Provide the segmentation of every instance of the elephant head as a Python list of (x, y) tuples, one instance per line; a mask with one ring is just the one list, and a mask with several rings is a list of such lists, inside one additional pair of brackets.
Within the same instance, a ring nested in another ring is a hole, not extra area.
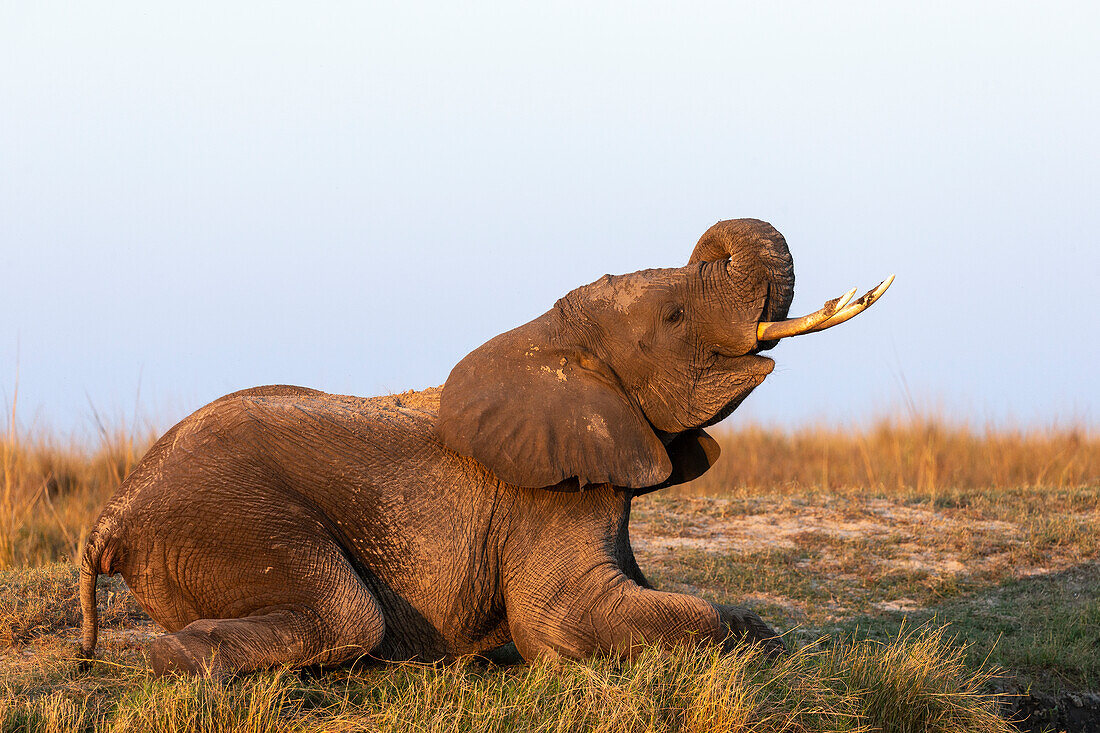
[(562, 297), (549, 312), (480, 346), (456, 365), (443, 387), (437, 432), (446, 446), (485, 465), (504, 481), (524, 487), (578, 488), (603, 482), (640, 491), (680, 483), (702, 474), (718, 456), (718, 446), (702, 429), (727, 417), (772, 370), (775, 362), (759, 353), (775, 346), (778, 339), (828, 327), (851, 317), (874, 302), (889, 285), (889, 280), (848, 306), (853, 290), (806, 317), (786, 320), (794, 289), (793, 261), (783, 236), (767, 222), (751, 219), (720, 221), (703, 234), (686, 266), (603, 277)]

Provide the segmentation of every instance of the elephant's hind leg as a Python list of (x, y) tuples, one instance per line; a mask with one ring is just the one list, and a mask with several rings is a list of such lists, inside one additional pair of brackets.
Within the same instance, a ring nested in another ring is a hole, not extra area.
[(341, 555), (326, 571), (324, 583), (303, 599), (300, 585), (293, 600), (284, 605), (269, 606), (256, 614), (241, 618), (198, 619), (176, 632), (159, 637), (150, 645), (150, 660), (157, 675), (173, 672), (222, 677), (280, 665), (298, 667), (313, 664), (347, 662), (368, 654), (381, 642), (385, 629), (385, 622), (379, 603)]

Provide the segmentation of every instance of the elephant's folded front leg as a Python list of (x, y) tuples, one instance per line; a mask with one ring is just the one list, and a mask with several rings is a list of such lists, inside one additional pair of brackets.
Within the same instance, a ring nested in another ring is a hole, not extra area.
[(688, 644), (719, 644), (731, 650), (740, 642), (760, 643), (771, 653), (786, 651), (783, 642), (757, 615), (746, 609), (714, 605), (695, 597), (646, 589), (623, 577), (590, 594), (566, 595), (554, 607), (518, 608), (509, 621), (516, 647), (526, 659), (544, 655), (557, 655), (580, 658), (608, 652), (630, 657), (648, 645), (673, 646)]

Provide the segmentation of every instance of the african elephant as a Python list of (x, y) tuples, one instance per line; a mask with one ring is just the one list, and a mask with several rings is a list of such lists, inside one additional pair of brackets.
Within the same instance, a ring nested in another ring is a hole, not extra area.
[(457, 363), (443, 387), (368, 399), (288, 386), (259, 387), (229, 394), (193, 413), (160, 438), (123, 482), (94, 525), (84, 550), (80, 578), (84, 656), (91, 659), (97, 636), (96, 583), (99, 574), (121, 573), (137, 600), (167, 632), (149, 647), (153, 671), (225, 675), (276, 665), (338, 664), (365, 656), (386, 660), (431, 660), (484, 651), (512, 642), (526, 660), (543, 654), (577, 658), (604, 652), (629, 656), (643, 644), (758, 642), (773, 651), (784, 647), (777, 634), (751, 611), (652, 588), (635, 561), (627, 530), (633, 497), (690, 480), (704, 473), (719, 455), (717, 444), (702, 430), (728, 416), (772, 370), (774, 362), (760, 354), (783, 338), (843, 322), (875, 301), (889, 282), (850, 303), (852, 292), (803, 319), (785, 319), (793, 296), (793, 263), (783, 236), (765, 221), (743, 219), (719, 222), (702, 235), (687, 266), (607, 276), (564, 295), (547, 313), (482, 345)]

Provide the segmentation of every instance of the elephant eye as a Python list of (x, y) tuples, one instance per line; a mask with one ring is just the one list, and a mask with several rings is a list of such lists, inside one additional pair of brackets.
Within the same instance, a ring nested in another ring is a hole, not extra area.
[(683, 319), (684, 311), (682, 307), (676, 306), (670, 310), (666, 317), (666, 321), (671, 324), (679, 323)]

